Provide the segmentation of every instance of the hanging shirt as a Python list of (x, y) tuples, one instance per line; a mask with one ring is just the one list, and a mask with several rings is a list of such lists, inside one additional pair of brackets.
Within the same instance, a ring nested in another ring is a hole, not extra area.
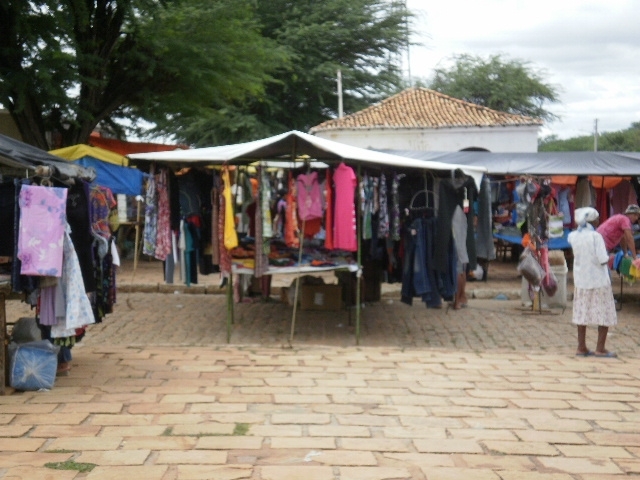
[(299, 237), (298, 239), (299, 229), (297, 219), (296, 195), (295, 188), (296, 183), (294, 180), (291, 172), (289, 172), (289, 184), (288, 191), (285, 197), (286, 201), (285, 220), (285, 231), (284, 236), (285, 244), (289, 247), (299, 247)]
[(357, 184), (356, 176), (352, 168), (342, 163), (336, 169), (333, 176), (335, 191), (333, 242), (335, 249), (353, 251), (357, 251), (356, 224), (356, 216), (355, 199), (354, 195)]
[(237, 233), (235, 229), (234, 213), (233, 208), (229, 172), (226, 168), (222, 174), (223, 184), (224, 186), (223, 195), (225, 202), (224, 229), (224, 247), (229, 251), (238, 246), (238, 240)]
[(153, 256), (155, 253), (157, 237), (157, 197), (156, 186), (155, 169), (152, 164), (147, 183), (145, 199), (145, 215), (143, 237), (143, 254)]
[(378, 229), (378, 238), (388, 238), (390, 229), (387, 193), (386, 179), (384, 174), (381, 174), (379, 188), (379, 206)]
[(331, 186), (332, 182), (330, 168), (326, 168), (325, 193), (325, 202), (326, 206), (325, 223), (325, 248), (329, 249), (333, 249), (333, 194)]
[(321, 193), (318, 181), (317, 172), (310, 172), (312, 173), (298, 175), (296, 182), (298, 209), (298, 213), (300, 220), (308, 220), (322, 218), (322, 204)]
[(157, 229), (156, 246), (154, 254), (155, 258), (161, 260), (166, 260), (166, 257), (171, 254), (172, 248), (170, 221), (170, 209), (168, 183), (167, 172), (163, 169), (157, 177), (157, 185), (156, 183), (158, 204), (157, 213)]
[(22, 185), (19, 195), (20, 219), (17, 256), (21, 261), (21, 275), (50, 276), (61, 277), (63, 254), (63, 241), (66, 222), (66, 209), (67, 189), (63, 188), (28, 185)]

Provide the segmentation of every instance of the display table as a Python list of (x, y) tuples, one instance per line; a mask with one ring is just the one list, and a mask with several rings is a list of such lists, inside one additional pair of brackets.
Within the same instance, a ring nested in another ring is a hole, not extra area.
[[(563, 250), (570, 249), (571, 247), (567, 239), (571, 229), (564, 229), (562, 237), (554, 238), (549, 238), (548, 245), (549, 250)], [(505, 233), (494, 232), (493, 237), (496, 239), (512, 244), (521, 245), (522, 239), (522, 235), (512, 229), (508, 229)]]

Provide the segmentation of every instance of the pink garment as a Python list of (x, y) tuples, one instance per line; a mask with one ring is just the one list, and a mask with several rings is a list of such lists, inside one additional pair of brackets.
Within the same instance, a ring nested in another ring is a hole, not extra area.
[(322, 204), (321, 191), (319, 186), (317, 172), (312, 172), (308, 174), (301, 174), (297, 176), (296, 183), (298, 198), (298, 215), (300, 220), (308, 220), (322, 218), (323, 214), (322, 209)]
[(156, 177), (157, 181), (156, 187), (158, 200), (156, 246), (154, 254), (155, 258), (164, 261), (172, 252), (172, 246), (170, 222), (170, 209), (167, 172), (163, 169)]
[(607, 251), (613, 250), (620, 242), (623, 237), (625, 230), (632, 230), (631, 220), (624, 214), (617, 214), (612, 216), (599, 226), (597, 229), (604, 239)]
[(356, 225), (355, 192), (357, 180), (353, 169), (342, 163), (336, 169), (333, 176), (335, 191), (334, 222), (333, 235), (333, 248), (350, 251), (357, 251)]
[(21, 274), (25, 275), (61, 277), (64, 232), (66, 225), (66, 210), (67, 188), (22, 185), (19, 196), (20, 214), (20, 222), (18, 244), (18, 258), (22, 261)]

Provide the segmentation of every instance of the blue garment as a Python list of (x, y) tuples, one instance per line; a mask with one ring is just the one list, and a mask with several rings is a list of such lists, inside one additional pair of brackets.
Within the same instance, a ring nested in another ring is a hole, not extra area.
[(427, 307), (436, 308), (441, 306), (442, 301), (440, 292), (442, 283), (441, 279), (434, 268), (433, 255), (435, 232), (437, 222), (436, 218), (420, 218), (414, 220), (405, 234), (405, 253), (401, 297), (401, 302), (411, 305), (413, 297), (420, 297)]

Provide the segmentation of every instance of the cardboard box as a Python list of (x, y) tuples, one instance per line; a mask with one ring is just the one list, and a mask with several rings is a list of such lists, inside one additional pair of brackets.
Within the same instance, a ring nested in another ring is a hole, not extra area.
[(300, 290), (300, 306), (301, 310), (340, 310), (342, 307), (342, 286), (333, 284), (326, 284), (324, 285), (301, 285)]

